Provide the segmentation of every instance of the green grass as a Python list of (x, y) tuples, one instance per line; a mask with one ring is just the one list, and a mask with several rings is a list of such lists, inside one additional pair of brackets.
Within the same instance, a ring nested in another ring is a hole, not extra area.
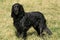
[[(11, 8), (13, 4), (17, 2), (23, 5), (24, 9), (26, 12), (33, 11), (39, 11), (43, 13), (47, 21), (47, 25), (49, 29), (53, 32), (53, 35), (50, 36), (46, 34), (44, 37), (44, 39), (38, 36), (37, 37), (37, 32), (32, 28), (28, 31), (27, 40), (60, 40), (60, 0), (0, 0), (0, 40), (23, 40), (22, 37), (18, 38), (16, 37), (15, 32), (16, 30), (13, 25), (13, 21), (11, 17)], [(28, 3), (27, 4), (27, 2), (28, 2)]]

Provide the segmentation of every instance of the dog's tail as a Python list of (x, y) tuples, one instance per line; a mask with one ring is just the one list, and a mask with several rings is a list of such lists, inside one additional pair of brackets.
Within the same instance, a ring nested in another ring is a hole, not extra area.
[(46, 27), (44, 30), (47, 34), (48, 32), (48, 35), (52, 35), (52, 33), (49, 28)]

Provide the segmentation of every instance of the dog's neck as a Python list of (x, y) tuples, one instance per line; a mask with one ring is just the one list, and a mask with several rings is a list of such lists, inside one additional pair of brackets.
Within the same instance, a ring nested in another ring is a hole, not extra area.
[(16, 22), (17, 21), (20, 21), (25, 15), (25, 13), (18, 13), (18, 15), (14, 15), (16, 16), (12, 19)]

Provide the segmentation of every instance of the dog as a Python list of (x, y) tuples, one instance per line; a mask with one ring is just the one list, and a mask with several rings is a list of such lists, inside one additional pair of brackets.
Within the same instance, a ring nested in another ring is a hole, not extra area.
[(14, 5), (13, 3), (11, 14), (12, 19), (13, 17), (13, 22), (15, 29), (16, 27), (17, 32), (19, 35), (23, 34), (23, 38), (25, 38), (27, 36), (27, 32), (32, 25), (33, 27), (36, 31), (37, 31), (38, 35), (42, 35), (44, 31), (49, 35), (51, 35), (53, 33), (49, 30), (51, 29), (48, 29), (46, 22), (46, 20), (43, 14), (42, 13), (37, 11), (38, 12), (25, 12), (23, 6), (21, 4), (17, 3), (15, 3)]

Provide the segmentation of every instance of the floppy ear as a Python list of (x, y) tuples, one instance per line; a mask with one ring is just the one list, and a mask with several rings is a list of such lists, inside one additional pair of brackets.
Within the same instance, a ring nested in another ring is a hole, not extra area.
[(24, 12), (24, 9), (22, 5), (20, 5), (20, 9), (19, 10), (20, 12)]
[(11, 13), (11, 17), (14, 17), (14, 9), (12, 5)]
[(25, 13), (24, 9), (22, 5), (20, 5), (19, 8), (20, 15), (25, 15)]

